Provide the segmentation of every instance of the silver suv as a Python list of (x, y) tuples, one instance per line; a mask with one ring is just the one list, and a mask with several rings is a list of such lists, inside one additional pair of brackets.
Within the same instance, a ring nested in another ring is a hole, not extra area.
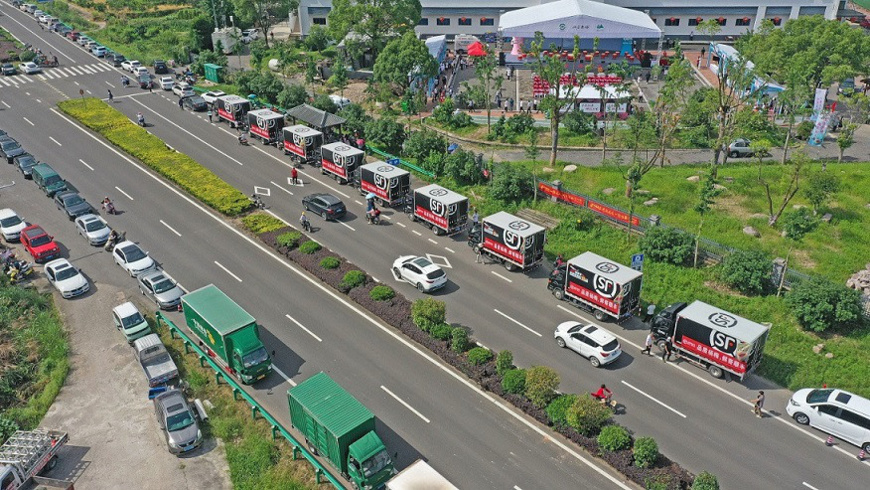
[(743, 138), (738, 138), (728, 146), (728, 153), (729, 157), (733, 158), (744, 157), (749, 157), (753, 156), (753, 152), (750, 148), (752, 142), (747, 139)]
[(180, 390), (172, 389), (161, 394), (154, 398), (154, 405), (158, 423), (163, 431), (166, 438), (170, 453), (177, 455), (197, 448), (202, 443), (202, 434), (199, 428), (193, 411)]

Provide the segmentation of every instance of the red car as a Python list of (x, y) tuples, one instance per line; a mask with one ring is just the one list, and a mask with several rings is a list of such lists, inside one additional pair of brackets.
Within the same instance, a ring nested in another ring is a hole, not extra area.
[(60, 256), (60, 250), (56, 243), (53, 241), (53, 237), (49, 235), (38, 225), (31, 225), (21, 231), (20, 241), (36, 262), (46, 262)]

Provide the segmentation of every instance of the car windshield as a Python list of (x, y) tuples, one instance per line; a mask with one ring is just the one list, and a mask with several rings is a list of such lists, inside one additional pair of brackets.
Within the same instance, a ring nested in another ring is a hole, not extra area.
[(86, 223), (85, 226), (86, 231), (90, 232), (94, 232), (99, 231), (107, 227), (105, 223), (99, 220), (95, 220)]
[(162, 293), (170, 290), (175, 287), (175, 283), (171, 279), (161, 276), (161, 279), (154, 283), (154, 293)]
[(365, 477), (370, 477), (376, 474), (383, 469), (390, 461), (390, 457), (386, 450), (382, 450), (367, 460), (362, 463), (362, 470)]
[(834, 389), (815, 389), (810, 392), (807, 396), (807, 403), (819, 403), (826, 402), (829, 398)]
[(261, 347), (256, 350), (245, 355), (242, 360), (244, 367), (248, 368), (259, 364), (264, 362), (268, 359), (268, 355), (265, 347)]
[(133, 314), (122, 319), (122, 325), (124, 329), (127, 329), (140, 324), (144, 322), (144, 319), (141, 314), (137, 310), (137, 312)]
[(57, 183), (62, 181), (63, 180), (59, 177), (61, 176), (54, 175), (50, 176), (44, 180), (44, 185), (49, 186)]
[(11, 150), (16, 148), (19, 146), (17, 142), (10, 140), (8, 140), (1, 143), (3, 151), (7, 150)]
[(84, 201), (81, 197), (77, 195), (75, 195), (64, 198), (64, 203), (66, 207), (78, 205), (84, 202)]
[(20, 167), (26, 167), (35, 165), (37, 162), (35, 158), (31, 156), (25, 156), (23, 157), (19, 157), (18, 162)]
[(23, 222), (17, 215), (6, 218), (0, 219), (0, 226), (5, 227), (10, 227), (18, 225)]
[[(172, 414), (167, 419), (167, 430), (171, 432), (181, 430), (193, 424), (194, 420), (192, 415), (189, 410), (184, 410), (184, 411)], [(170, 411), (178, 410), (184, 408), (180, 403), (169, 408)]]
[(134, 245), (121, 249), (126, 258), (127, 262), (133, 262), (138, 261), (143, 259), (147, 256), (141, 249)]
[(46, 235), (42, 235), (35, 238), (30, 241), (31, 246), (41, 246), (47, 244), (51, 241), (49, 237)]
[(73, 267), (67, 267), (56, 271), (57, 280), (65, 280), (74, 277), (80, 273)]

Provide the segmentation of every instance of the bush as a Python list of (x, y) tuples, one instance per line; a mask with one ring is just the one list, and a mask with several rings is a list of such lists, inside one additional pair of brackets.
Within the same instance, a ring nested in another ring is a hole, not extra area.
[(560, 383), (560, 379), (559, 375), (554, 369), (544, 366), (534, 366), (527, 370), (526, 389), (525, 394), (527, 398), (539, 408), (546, 407), (556, 396), (555, 390), (557, 389)]
[(857, 291), (821, 278), (814, 278), (798, 282), (785, 297), (786, 304), (791, 308), (800, 323), (804, 328), (816, 332), (823, 332), (834, 326), (845, 327), (854, 327), (860, 323), (862, 312), (861, 294)]
[(651, 477), (647, 477), (645, 480), (645, 490), (669, 490), (673, 488), (671, 484), (673, 481), (673, 476), (668, 474), (658, 474)]
[(27, 62), (31, 61), (36, 57), (36, 53), (32, 51), (26, 50), (22, 51), (19, 55), (19, 60), (22, 62)]
[(805, 120), (799, 123), (795, 131), (795, 137), (800, 140), (808, 140), (811, 135), (814, 128), (814, 123), (809, 120)]
[(406, 140), (404, 144), (403, 154), (411, 158), (415, 159), (416, 162), (420, 163), (433, 152), (440, 154), (445, 154), (447, 149), (448, 144), (445, 137), (431, 130), (413, 131)]
[(502, 381), (502, 388), (506, 393), (517, 394), (522, 394), (525, 390), (525, 385), (527, 373), (525, 369), (511, 369), (504, 374)]
[(384, 285), (376, 285), (370, 292), (370, 296), (373, 300), (378, 301), (386, 301), (391, 299), (395, 297), (395, 291), (388, 286)]
[(311, 105), (316, 108), (329, 113), (334, 114), (338, 112), (338, 108), (329, 96), (324, 94), (320, 94), (316, 96)]
[(482, 171), (479, 159), (473, 152), (459, 149), (444, 157), (443, 170), (444, 174), (452, 178), (457, 182), (464, 185), (471, 185), (476, 184), (482, 181), (483, 177)]
[(277, 95), (277, 103), (282, 107), (289, 109), (293, 108), (308, 102), (309, 98), (307, 90), (301, 85), (294, 85), (286, 85)]
[(255, 234), (259, 234), (278, 230), (286, 226), (282, 221), (270, 215), (261, 213), (253, 213), (242, 218), (242, 224), (250, 231)]
[(0, 441), (6, 441), (15, 431), (19, 430), (19, 426), (15, 420), (4, 415), (0, 415)]
[(438, 123), (444, 126), (452, 127), (453, 113), (456, 107), (452, 98), (446, 98), (445, 100), (434, 108), (432, 112), (432, 118)]
[(747, 294), (760, 294), (769, 288), (772, 269), (772, 263), (768, 256), (760, 251), (750, 251), (738, 250), (724, 257), (721, 264), (719, 274), (720, 279), (730, 287)]
[(338, 288), (345, 290), (349, 290), (364, 284), (366, 280), (366, 276), (364, 272), (357, 270), (351, 270), (345, 274)]
[(321, 260), (319, 264), (321, 268), (328, 269), (335, 269), (339, 267), (341, 262), (337, 257), (326, 257)]
[(692, 486), (692, 490), (719, 490), (719, 483), (717, 477), (711, 473), (704, 471), (696, 476)]
[(403, 124), (397, 122), (395, 118), (386, 117), (372, 120), (365, 124), (365, 133), (369, 144), (389, 153), (397, 154), (401, 151), (403, 142), (406, 136)]
[(527, 114), (515, 114), (508, 119), (506, 125), (508, 131), (515, 135), (527, 134), (534, 126), (534, 121), (533, 117)]
[(288, 249), (292, 249), (296, 247), (301, 236), (302, 236), (300, 232), (295, 231), (291, 231), (280, 234), (276, 238), (277, 245)]
[(781, 224), (787, 238), (798, 241), (802, 239), (807, 234), (814, 230), (819, 223), (819, 219), (806, 208), (800, 208), (797, 210), (786, 213), (783, 217)]
[(585, 436), (590, 437), (600, 430), (609, 419), (610, 421), (612, 414), (610, 409), (597, 400), (593, 399), (588, 393), (577, 397), (575, 401), (567, 411), (566, 418), (566, 422), (573, 428)]
[(427, 332), (436, 326), (446, 323), (446, 306), (445, 302), (429, 298), (414, 300), (411, 311), (413, 323), (422, 330)]
[(322, 248), (320, 244), (314, 241), (306, 241), (300, 245), (298, 249), (301, 253), (306, 254), (314, 254)]
[(628, 432), (624, 427), (617, 425), (609, 425), (602, 428), (598, 436), (597, 440), (600, 447), (607, 451), (613, 452), (622, 450), (631, 447), (631, 438)]
[(488, 349), (483, 347), (475, 347), (470, 350), (467, 355), (468, 360), (471, 364), (479, 366), (485, 364), (491, 360), (493, 356), (492, 352)]
[(596, 121), (593, 115), (579, 111), (571, 111), (562, 116), (562, 123), (566, 130), (579, 136), (592, 134), (596, 134)]
[(648, 228), (644, 235), (640, 240), (639, 244), (642, 251), (646, 254), (647, 258), (653, 261), (678, 265), (683, 265), (693, 256), (694, 250), (694, 240), (692, 236), (685, 232), (676, 228), (659, 226)]
[(657, 459), (659, 454), (658, 445), (652, 437), (643, 437), (636, 439), (633, 449), (634, 460), (636, 465), (641, 468), (647, 468), (653, 465)]
[(365, 133), (365, 127), (374, 119), (369, 115), (368, 115), (363, 107), (358, 104), (352, 103), (347, 105), (338, 112), (339, 116), (347, 120), (347, 122), (341, 128), (352, 134), (355, 132), (368, 137)]
[(511, 351), (505, 350), (498, 353), (496, 359), (496, 365), (497, 373), (501, 376), (503, 376), (505, 372), (515, 367), (513, 364), (513, 355)]
[(457, 327), (452, 329), (451, 335), (452, 337), (451, 348), (454, 352), (461, 353), (465, 352), (468, 348), (469, 342), (468, 338), (468, 334), (466, 330), (462, 328)]
[(432, 328), (430, 331), (430, 334), (433, 338), (444, 341), (450, 340), (453, 334), (453, 327), (447, 324), (442, 324)]
[(489, 196), (495, 199), (506, 203), (513, 202), (517, 202), (532, 196), (534, 191), (534, 180), (532, 175), (527, 169), (508, 164), (501, 164), (498, 168), (493, 170), (493, 177), (489, 187)]
[(546, 411), (551, 423), (556, 427), (567, 425), (567, 415), (568, 411), (578, 398), (578, 396), (574, 394), (564, 394), (557, 397), (547, 406)]

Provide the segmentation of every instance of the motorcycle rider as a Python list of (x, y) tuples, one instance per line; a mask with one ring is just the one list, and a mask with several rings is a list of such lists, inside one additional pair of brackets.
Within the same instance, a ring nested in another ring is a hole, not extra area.
[(311, 231), (311, 227), (310, 222), (304, 211), (303, 211), (300, 217), (300, 224), (302, 225), (303, 229), (309, 232)]
[(603, 383), (596, 392), (592, 394), (592, 397), (599, 400), (604, 404), (609, 406), (613, 395), (612, 391), (608, 388)]
[(107, 195), (102, 202), (102, 208), (106, 210), (109, 214), (114, 214), (115, 212), (115, 207), (113, 203), (109, 198)]
[(145, 120), (144, 115), (140, 112), (138, 113), (137, 114), (137, 120), (139, 125), (143, 127), (145, 126)]

